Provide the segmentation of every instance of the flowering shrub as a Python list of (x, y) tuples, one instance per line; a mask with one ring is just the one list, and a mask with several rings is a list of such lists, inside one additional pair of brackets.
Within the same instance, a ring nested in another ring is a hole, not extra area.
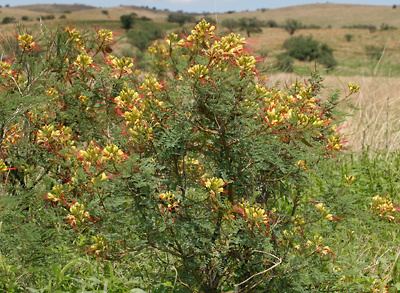
[[(242, 290), (276, 290), (291, 286), (287, 266), (280, 267), (281, 263), (290, 263), (289, 251), (300, 257), (314, 257), (328, 261), (336, 254), (315, 235), (307, 235), (306, 222), (299, 213), (299, 207), (308, 203), (302, 193), (306, 174), (315, 162), (333, 155), (343, 147), (335, 126), (331, 102), (319, 99), (319, 78), (313, 78), (304, 83), (297, 82), (287, 89), (270, 88), (257, 70), (257, 62), (247, 49), (245, 40), (237, 34), (217, 37), (214, 26), (202, 20), (183, 39), (172, 33), (163, 41), (156, 42), (149, 50), (153, 63), (149, 72), (136, 71), (133, 59), (109, 55), (113, 39), (111, 31), (99, 30), (95, 36), (84, 35), (71, 27), (59, 32), (51, 40), (41, 36), (40, 46), (33, 36), (25, 34), (18, 37), (20, 50), (11, 63), (2, 63), (2, 92), (29, 101), (1, 120), (0, 175), (9, 189), (42, 193), (42, 205), (54, 212), (54, 225), (77, 238), (70, 245), (79, 243), (80, 251), (101, 258), (122, 259), (137, 249), (166, 256), (152, 259), (153, 267), (165, 268), (163, 275), (156, 277), (175, 281), (175, 288), (188, 288), (192, 291), (214, 292), (233, 289)], [(334, 217), (324, 209), (323, 215), (331, 222)], [(142, 279), (150, 275), (143, 272)], [(165, 273), (172, 266), (174, 271)]]

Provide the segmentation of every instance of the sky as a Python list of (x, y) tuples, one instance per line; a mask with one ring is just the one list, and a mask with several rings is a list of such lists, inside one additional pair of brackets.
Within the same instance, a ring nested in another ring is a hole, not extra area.
[[(171, 10), (182, 10), (190, 12), (201, 12), (205, 11), (212, 12), (222, 12), (230, 10), (254, 10), (258, 8), (274, 8), (294, 5), (315, 3), (319, 0), (110, 0), (28, 0), (0, 0), (0, 5), (10, 4), (12, 6), (41, 3), (51, 3), (68, 4), (77, 3), (105, 7), (124, 5), (131, 5), (155, 7), (162, 9), (167, 8)], [(348, 1), (344, 0), (330, 0), (329, 3), (345, 3), (360, 4), (387, 5), (400, 4), (400, 0), (352, 0)], [(326, 1), (318, 1), (324, 3)]]

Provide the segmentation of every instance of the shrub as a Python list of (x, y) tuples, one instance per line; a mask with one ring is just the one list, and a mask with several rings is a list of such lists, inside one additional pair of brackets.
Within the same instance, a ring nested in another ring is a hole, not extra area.
[(233, 31), (239, 27), (239, 25), (238, 21), (232, 18), (229, 18), (222, 20), (221, 25), (222, 26), (226, 28), (230, 31), (232, 32)]
[(272, 28), (276, 28), (279, 27), (278, 23), (274, 20), (267, 20), (264, 25), (264, 26)]
[(238, 28), (243, 31), (245, 31), (248, 37), (252, 36), (251, 35), (251, 33), (258, 33), (262, 32), (261, 25), (262, 27), (262, 23), (258, 20), (255, 18), (240, 18), (238, 21)]
[(163, 34), (163, 31), (158, 27), (154, 25), (148, 25), (144, 26), (139, 30), (133, 30), (129, 32), (127, 36), (131, 44), (132, 44), (142, 51), (143, 51), (148, 48), (151, 43), (155, 40), (162, 38)]
[(16, 21), (14, 17), (4, 17), (2, 20), (2, 24), (7, 24), (12, 23)]
[(321, 43), (310, 36), (306, 37), (302, 36), (292, 37), (285, 41), (283, 46), (287, 51), (290, 56), (301, 61), (316, 61), (324, 65), (328, 68), (332, 68), (336, 66), (336, 62), (333, 56), (333, 51), (327, 44)]
[(100, 12), (104, 15), (109, 15), (109, 11), (107, 10), (103, 10)]
[[(336, 283), (343, 276), (331, 274), (327, 267), (334, 265), (335, 253), (321, 236), (309, 233), (308, 227), (318, 217), (333, 229), (333, 216), (319, 206), (321, 215), (309, 211), (313, 206), (305, 189), (309, 184), (308, 176), (318, 161), (325, 161), (343, 147), (335, 127), (334, 100), (319, 100), (320, 78), (314, 75), (306, 84), (298, 82), (287, 88), (266, 87), (256, 69), (256, 59), (244, 50), (245, 40), (237, 34), (216, 37), (214, 26), (202, 21), (182, 40), (175, 33), (149, 48), (154, 63), (149, 72), (137, 71), (131, 58), (111, 56), (105, 48), (112, 43), (112, 32), (99, 29), (95, 36), (85, 36), (75, 29), (68, 28), (52, 35), (46, 32), (39, 36), (40, 44), (29, 34), (18, 35), (19, 50), (12, 63), (1, 62), (0, 122), (0, 186), (10, 205), (6, 213), (2, 205), (2, 231), (0, 239), (7, 258), (0, 257), (3, 272), (0, 277), (2, 290), (8, 292), (37, 288), (54, 292), (101, 291), (106, 285), (111, 291), (128, 292), (136, 288), (157, 292), (218, 292), (235, 291), (285, 292), (336, 289)], [(320, 272), (318, 282), (313, 277), (314, 272)]]
[(127, 30), (131, 29), (134, 24), (136, 16), (136, 14), (129, 14), (125, 15), (122, 15), (120, 18), (121, 25), (123, 29)]
[(397, 28), (395, 27), (385, 23), (382, 23), (380, 26), (380, 30), (383, 31), (394, 30)]
[(285, 53), (282, 53), (277, 56), (277, 60), (276, 61), (275, 66), (279, 71), (288, 72), (293, 72), (294, 68), (294, 58), (292, 58), (289, 54)]
[(22, 16), (21, 19), (23, 21), (29, 21), (29, 17), (27, 16)]
[(376, 31), (377, 29), (378, 28), (374, 25), (362, 24), (355, 24), (353, 25), (343, 26), (343, 28), (352, 29), (367, 29), (372, 33)]
[(351, 42), (352, 41), (354, 36), (351, 34), (347, 34), (345, 35), (345, 39), (347, 42)]
[(297, 30), (302, 28), (303, 26), (301, 22), (297, 20), (293, 19), (288, 19), (283, 26), (284, 29), (291, 35), (293, 35)]
[(177, 12), (179, 13), (170, 13), (167, 18), (167, 21), (170, 22), (177, 23), (181, 26), (182, 26), (186, 23), (195, 21), (193, 15), (185, 13), (181, 13)]
[(59, 16), (59, 19), (65, 19), (68, 17), (64, 14), (63, 14)]

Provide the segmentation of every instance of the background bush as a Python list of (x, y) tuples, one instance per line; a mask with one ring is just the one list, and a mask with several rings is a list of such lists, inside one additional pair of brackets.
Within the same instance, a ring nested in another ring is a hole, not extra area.
[(298, 60), (303, 61), (316, 61), (322, 64), (328, 68), (332, 68), (336, 66), (336, 61), (333, 55), (333, 51), (327, 44), (321, 43), (310, 36), (307, 37), (303, 36), (298, 36), (296, 37), (292, 37), (285, 41), (283, 46), (287, 51), (288, 55)]

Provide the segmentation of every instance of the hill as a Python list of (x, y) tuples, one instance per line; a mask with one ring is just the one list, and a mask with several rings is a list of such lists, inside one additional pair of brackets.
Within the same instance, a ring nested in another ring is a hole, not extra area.
[(357, 5), (341, 4), (311, 4), (309, 5), (305, 5), (293, 6), (275, 9), (270, 9), (254, 11), (218, 14), (218, 16), (221, 20), (227, 18), (250, 17), (255, 17), (261, 20), (274, 20), (278, 22), (284, 22), (285, 20), (290, 18), (299, 20), (305, 24), (313, 24), (327, 27), (326, 26), (330, 25), (334, 27), (339, 27), (347, 25), (362, 24), (366, 24), (379, 25), (383, 23), (386, 23), (393, 26), (400, 26), (400, 8), (394, 9), (390, 6)]
[(72, 12), (76, 11), (92, 9), (96, 8), (97, 7), (80, 4), (32, 4), (34, 5), (29, 5), (17, 6), (17, 8), (27, 10), (44, 13), (59, 13)]

